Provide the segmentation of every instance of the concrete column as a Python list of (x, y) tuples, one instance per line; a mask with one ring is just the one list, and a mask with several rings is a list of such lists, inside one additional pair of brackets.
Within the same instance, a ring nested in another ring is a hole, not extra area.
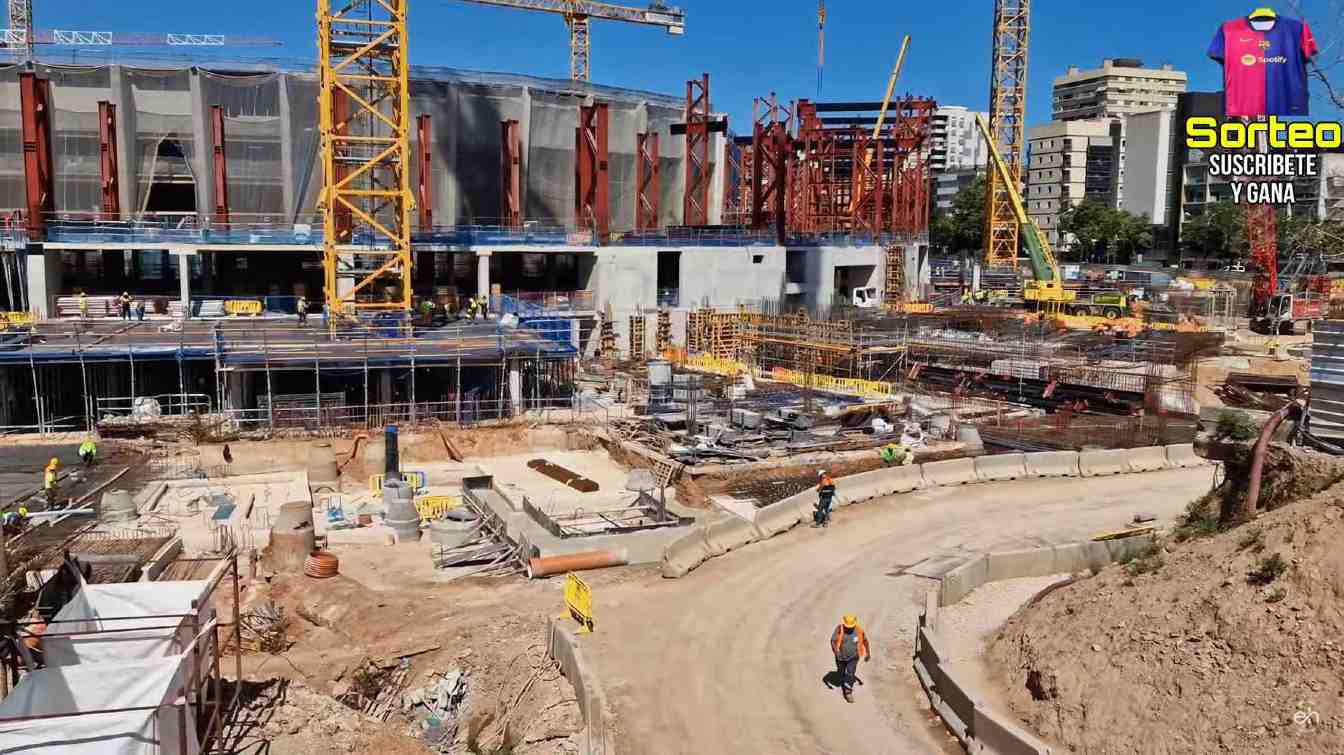
[(578, 285), (579, 290), (590, 291), (595, 291), (597, 284), (597, 253), (578, 253), (576, 257)]
[(530, 87), (523, 87), (521, 102), (521, 112), (518, 118), (519, 122), (520, 145), (520, 163), (521, 207), (524, 220), (529, 217), (528, 197), (530, 154), (530, 129), (531, 95)]
[(190, 101), (194, 147), (191, 156), (191, 163), (196, 179), (196, 205), (198, 221), (203, 224), (211, 215), (213, 208), (213, 162), (211, 158), (212, 135), (209, 123), (209, 113), (205, 103), (199, 70), (192, 68), (189, 75), (190, 87)]
[(62, 269), (60, 251), (44, 250), (40, 245), (30, 244), (27, 249), (27, 255), (25, 261), (25, 272), (29, 309), (38, 319), (47, 319), (56, 317), (55, 298), (60, 292)]
[(224, 398), (227, 406), (233, 409), (240, 409), (244, 408), (244, 398), (243, 381), (244, 373), (234, 372), (229, 372), (226, 377), (225, 384), (225, 388), (226, 394)]
[(490, 295), (490, 266), (492, 254), (490, 251), (477, 251), (477, 295)]
[(123, 218), (133, 217), (139, 212), (136, 167), (138, 156), (135, 152), (136, 117), (135, 102), (121, 65), (110, 66), (111, 100), (116, 105), (116, 145), (118, 161), (117, 177), (119, 202)]
[(436, 187), (435, 224), (454, 225), (464, 222), (460, 216), (461, 200), (461, 184), (458, 178), (457, 156), (459, 131), (454, 124), (460, 122), (459, 112), (461, 105), (461, 90), (459, 84), (449, 84), (447, 102), (444, 110), (449, 114), (448, 118), (442, 121), (436, 116), (432, 124), (436, 146), (441, 138), (445, 148), (436, 151), (433, 158), (436, 163), (442, 160), (443, 182)]
[(386, 369), (378, 370), (378, 396), (376, 401), (383, 404), (393, 403), (392, 371)]
[(178, 262), (179, 282), (179, 299), (184, 311), (184, 319), (190, 319), (190, 266), (191, 260), (194, 256), (194, 252), (178, 249), (172, 251)]
[(286, 222), (292, 222), (297, 213), (294, 194), (294, 163), (293, 148), (294, 142), (288, 84), (290, 74), (281, 74), (278, 79), (278, 95), (281, 138), (280, 142), (281, 152), (280, 156), (282, 184), (282, 198)]

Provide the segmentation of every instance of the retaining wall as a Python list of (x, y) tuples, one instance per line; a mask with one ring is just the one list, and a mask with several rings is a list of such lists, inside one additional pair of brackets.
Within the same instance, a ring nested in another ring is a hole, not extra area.
[[(1011, 453), (890, 467), (841, 478), (837, 481), (836, 507), (926, 488), (1005, 480), (1081, 476), (1086, 477), (1196, 466), (1209, 463), (1194, 454), (1191, 444), (1083, 452)], [(664, 577), (680, 578), (707, 560), (762, 539), (768, 539), (812, 518), (816, 495), (810, 489), (758, 510), (753, 524), (737, 518), (694, 527), (688, 533), (670, 543), (664, 550), (662, 572)], [(1063, 556), (1066, 567), (1039, 572), (1036, 576), (1086, 569), (1088, 555)], [(972, 585), (955, 597), (956, 601), (976, 585)], [(952, 587), (953, 595), (961, 588)]]
[(1124, 559), (1153, 542), (1153, 535), (1149, 534), (1107, 541), (1091, 541), (1048, 547), (988, 553), (964, 564), (944, 575), (937, 590), (928, 593), (917, 624), (913, 668), (934, 710), (969, 753), (994, 753), (998, 755), (1049, 755), (1053, 749), (1020, 726), (1016, 721), (989, 708), (943, 664), (938, 631), (938, 608), (958, 602), (976, 587), (994, 581), (1072, 572)]
[(553, 618), (548, 624), (547, 648), (549, 656), (558, 663), (564, 675), (573, 686), (585, 725), (581, 752), (587, 755), (615, 755), (614, 738), (608, 724), (609, 716), (606, 698), (598, 679), (586, 664), (576, 634), (568, 628), (557, 624)]

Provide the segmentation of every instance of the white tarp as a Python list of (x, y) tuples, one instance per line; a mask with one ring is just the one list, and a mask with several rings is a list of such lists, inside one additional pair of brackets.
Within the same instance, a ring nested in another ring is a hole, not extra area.
[[(196, 632), (214, 617), (213, 607), (200, 607), (199, 627), (194, 630), (190, 616), (179, 618), (173, 616), (192, 613), (192, 600), (202, 600), (209, 583), (205, 580), (102, 584), (86, 584), (58, 614), (46, 630), (48, 635), (43, 642), (47, 666), (54, 666), (159, 658), (181, 652), (192, 640)], [(124, 617), (146, 617), (112, 621)]]
[[(0, 754), (29, 753), (37, 755), (195, 755), (199, 753), (193, 713), (180, 707), (191, 666), (188, 654), (122, 663), (92, 663), (40, 669), (26, 676), (0, 704)], [(77, 712), (143, 707), (162, 706), (148, 710), (69, 716)], [(5, 720), (17, 716), (60, 716), (29, 721)], [(185, 732), (186, 749), (180, 744)]]

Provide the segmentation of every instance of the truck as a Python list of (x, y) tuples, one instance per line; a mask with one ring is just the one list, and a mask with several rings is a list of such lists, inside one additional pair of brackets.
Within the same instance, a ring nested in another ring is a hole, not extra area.
[(1066, 306), (1067, 314), (1097, 316), (1112, 319), (1128, 316), (1131, 312), (1131, 299), (1124, 292), (1116, 291), (1101, 291), (1097, 292), (1079, 292), (1074, 301)]

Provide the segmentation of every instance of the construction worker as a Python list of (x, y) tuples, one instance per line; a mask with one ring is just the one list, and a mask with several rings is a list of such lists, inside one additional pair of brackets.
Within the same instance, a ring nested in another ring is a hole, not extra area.
[(136, 319), (139, 321), (143, 321), (146, 313), (146, 303), (143, 298), (138, 300), (135, 305)]
[(826, 527), (829, 523), (831, 508), (835, 493), (835, 481), (823, 470), (818, 471), (819, 481), (817, 489), (818, 493), (818, 500), (814, 513), (814, 526)]
[(44, 482), (43, 486), (48, 510), (54, 508), (58, 494), (58, 487), (57, 478), (59, 470), (59, 459), (52, 457), (44, 471)]
[(488, 319), (489, 313), (489, 300), (486, 294), (481, 294), (479, 297), (479, 308), (482, 319)]
[(78, 450), (79, 455), (85, 467), (92, 466), (96, 459), (97, 448), (94, 441), (91, 437), (85, 439), (81, 444)]
[(474, 320), (477, 318), (478, 306), (478, 297), (473, 297), (468, 300), (466, 312), (467, 319)]
[(884, 446), (880, 451), (880, 455), (885, 465), (907, 465), (912, 463), (913, 454), (909, 448), (902, 444), (892, 442)]
[(870, 647), (865, 634), (854, 614), (843, 615), (841, 624), (836, 627), (831, 638), (831, 647), (835, 657), (837, 670), (844, 698), (848, 702), (853, 703), (853, 688), (858, 660), (861, 656), (866, 662), (871, 661)]
[(89, 306), (87, 292), (80, 290), (78, 303), (81, 320), (88, 320), (88, 310)]
[(3, 526), (6, 536), (15, 536), (22, 532), (27, 522), (29, 512), (26, 507), (21, 507), (16, 511), (8, 511), (0, 516), (0, 526)]
[(298, 324), (302, 326), (307, 324), (308, 301), (307, 302), (306, 296), (300, 296), (297, 301), (296, 306), (296, 311), (298, 318)]
[(131, 298), (125, 290), (118, 300), (120, 317), (124, 320), (130, 320), (131, 314)]

